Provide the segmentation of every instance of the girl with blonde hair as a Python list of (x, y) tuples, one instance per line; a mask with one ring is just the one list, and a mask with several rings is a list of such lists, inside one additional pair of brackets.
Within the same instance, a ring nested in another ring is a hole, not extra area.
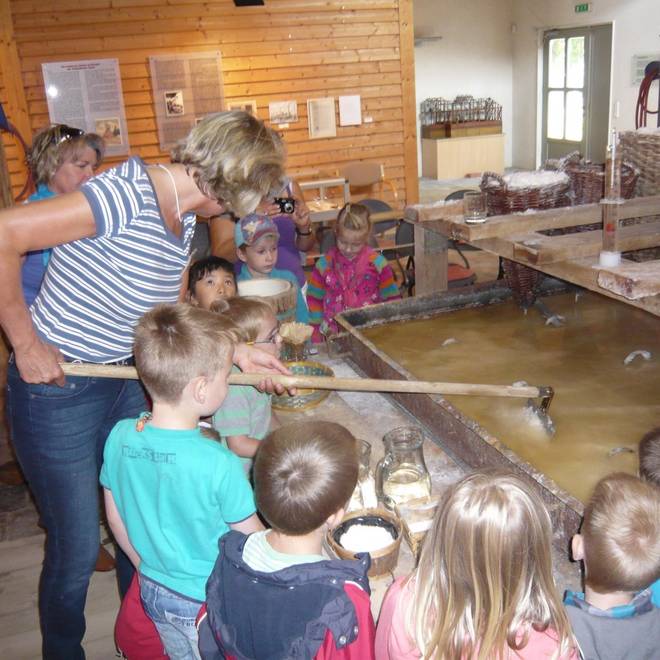
[(369, 209), (365, 205), (348, 203), (339, 212), (335, 228), (336, 244), (318, 259), (312, 272), (307, 291), (307, 301), (309, 309), (309, 323), (314, 328), (313, 341), (319, 343), (326, 337), (338, 333), (338, 326), (333, 317), (345, 310), (363, 307), (381, 302), (394, 300), (400, 298), (399, 290), (395, 282), (392, 270), (384, 256), (370, 245), (371, 222)]
[(397, 580), (390, 588), (383, 603), (376, 636), (376, 657), (380, 660), (400, 660), (416, 658), (450, 659), (533, 658), (577, 658), (570, 626), (552, 578), (551, 549), (552, 531), (550, 517), (539, 497), (523, 482), (513, 475), (500, 472), (478, 472), (464, 478), (448, 490), (425, 541), (418, 566), (410, 576)]

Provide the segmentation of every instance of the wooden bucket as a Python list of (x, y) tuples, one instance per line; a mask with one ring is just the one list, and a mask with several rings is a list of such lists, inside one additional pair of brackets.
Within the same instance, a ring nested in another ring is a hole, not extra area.
[(280, 322), (294, 321), (296, 312), (297, 292), (296, 287), (290, 282), (286, 280), (274, 278), (264, 278), (242, 281), (237, 282), (238, 292), (239, 296), (254, 296), (262, 298), (269, 303)]
[(375, 509), (358, 509), (345, 515), (342, 522), (333, 530), (328, 531), (326, 537), (327, 544), (340, 559), (355, 559), (355, 553), (340, 546), (339, 540), (344, 532), (352, 523), (377, 524), (384, 526), (394, 532), (396, 536), (390, 544), (377, 550), (369, 551), (371, 558), (371, 566), (367, 575), (371, 578), (392, 574), (397, 564), (402, 535), (402, 526), (399, 517), (394, 513), (384, 509), (379, 508)]

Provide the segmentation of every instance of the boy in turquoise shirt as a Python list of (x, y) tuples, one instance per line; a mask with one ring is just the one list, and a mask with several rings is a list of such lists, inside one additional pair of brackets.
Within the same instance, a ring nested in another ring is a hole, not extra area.
[(235, 240), (238, 258), (242, 263), (236, 279), (238, 283), (248, 280), (270, 278), (288, 280), (296, 289), (296, 300), (295, 321), (307, 324), (309, 320), (309, 314), (305, 298), (300, 288), (296, 275), (291, 271), (275, 268), (278, 252), (279, 232), (275, 223), (269, 216), (254, 213), (242, 218), (235, 226)]
[(187, 305), (160, 305), (144, 315), (138, 324), (135, 335), (135, 359), (139, 374), (153, 401), (153, 411), (137, 419), (124, 420), (116, 425), (106, 442), (101, 477), (109, 522), (117, 541), (140, 572), (140, 592), (146, 613), (154, 622), (169, 657), (198, 657), (195, 618), (205, 597), (205, 586), (216, 559), (218, 539), (229, 530), (255, 531), (263, 528), (256, 515), (253, 496), (239, 459), (219, 443), (203, 435), (198, 426), (199, 418), (215, 412), (225, 399), (237, 333), (233, 323), (207, 311)]

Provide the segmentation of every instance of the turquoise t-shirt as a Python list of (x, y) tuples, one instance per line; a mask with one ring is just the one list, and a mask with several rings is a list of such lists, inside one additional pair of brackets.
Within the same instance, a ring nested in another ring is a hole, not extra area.
[[(306, 324), (309, 323), (309, 313), (306, 301), (299, 285), (296, 277), (291, 271), (274, 268), (268, 276), (273, 279), (283, 279), (289, 281), (295, 286), (297, 294), (296, 302), (295, 321)], [(254, 279), (247, 266), (243, 264), (241, 269), (236, 278), (238, 282), (243, 281), (248, 281)]]
[(229, 530), (229, 524), (239, 522), (251, 516), (256, 510), (251, 488), (239, 459), (224, 446), (203, 436), (199, 430), (165, 430), (146, 424), (142, 431), (136, 431), (136, 419), (127, 419), (118, 423), (111, 432), (106, 443), (100, 481), (103, 486), (111, 491), (130, 540), (141, 559), (140, 573), (176, 592), (200, 601), (205, 600), (205, 585), (217, 558), (219, 538)]

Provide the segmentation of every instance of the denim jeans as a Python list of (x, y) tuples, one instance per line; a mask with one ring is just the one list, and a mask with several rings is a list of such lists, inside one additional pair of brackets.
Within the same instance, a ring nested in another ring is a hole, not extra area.
[[(46, 530), (46, 548), (39, 589), (39, 613), (43, 644), (43, 657), (48, 659), (79, 660), (85, 657), (81, 644), (85, 631), (84, 607), (90, 578), (93, 572), (99, 548), (99, 476), (105, 440), (116, 422), (127, 417), (135, 417), (148, 406), (139, 381), (77, 377), (67, 377), (65, 386), (27, 384), (21, 380), (14, 363), (9, 366), (7, 399), (9, 418), (15, 451), (39, 510), (42, 524)], [(122, 593), (128, 588), (133, 570), (126, 556), (120, 552), (117, 558), (117, 573)]]
[(142, 575), (140, 579), (140, 589), (142, 602), (146, 613), (155, 624), (166, 652), (171, 660), (200, 660), (197, 629), (195, 624), (198, 613), (203, 603), (186, 597), (168, 589), (162, 585), (147, 578)]

